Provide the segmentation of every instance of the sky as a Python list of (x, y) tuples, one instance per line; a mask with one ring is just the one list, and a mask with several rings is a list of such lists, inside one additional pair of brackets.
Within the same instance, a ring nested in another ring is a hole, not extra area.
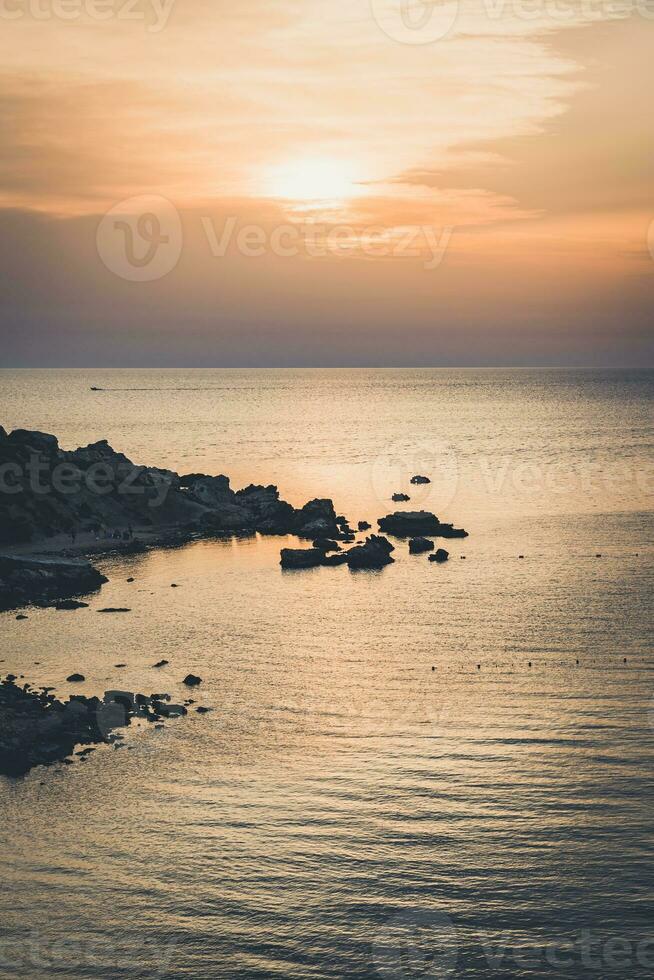
[(652, 365), (651, 314), (654, 304), (654, 136), (650, 113), (654, 80), (654, 0), (244, 0), (0, 0), (0, 248), (0, 362), (4, 367)]

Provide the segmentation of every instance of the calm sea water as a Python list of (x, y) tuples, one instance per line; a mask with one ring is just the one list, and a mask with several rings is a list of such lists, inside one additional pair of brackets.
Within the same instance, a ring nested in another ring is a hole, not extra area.
[[(450, 542), (451, 562), (437, 567), (398, 544), (395, 564), (378, 573), (351, 574), (344, 567), (283, 574), (278, 566), (280, 538), (194, 544), (178, 550), (101, 563), (111, 580), (86, 611), (32, 610), (26, 622), (0, 615), (1, 667), (68, 694), (65, 678), (73, 669), (86, 674), (86, 694), (115, 687), (185, 696), (180, 680), (191, 670), (205, 679), (197, 699), (215, 709), (156, 729), (131, 729), (122, 751), (103, 746), (83, 764), (35, 771), (19, 782), (1, 781), (0, 975), (9, 977), (194, 978), (645, 977), (654, 974), (653, 884), (654, 682), (650, 609), (652, 541), (652, 373), (643, 371), (208, 371), (0, 371), (1, 424), (54, 431), (66, 449), (104, 437), (135, 460), (185, 471), (226, 472), (234, 485), (275, 482), (292, 503), (327, 495), (354, 521), (389, 513), (391, 492), (408, 489), (414, 504), (468, 528), (469, 539)], [(130, 605), (128, 617), (96, 616), (97, 606)], [(419, 471), (434, 477), (429, 488), (409, 488), (408, 479)], [(171, 664), (160, 672), (150, 666), (163, 657)]]

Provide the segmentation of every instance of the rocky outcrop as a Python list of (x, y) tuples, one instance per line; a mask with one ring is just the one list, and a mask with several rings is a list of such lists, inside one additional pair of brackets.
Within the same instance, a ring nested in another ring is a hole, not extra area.
[(301, 537), (312, 539), (323, 537), (342, 540), (344, 532), (339, 524), (332, 500), (316, 498), (310, 501), (299, 510), (295, 512), (292, 529), (294, 533)]
[(410, 501), (410, 496), (406, 494), (398, 492), (393, 494), (391, 498), (393, 502), (406, 502)]
[(61, 600), (97, 591), (107, 580), (89, 561), (54, 558), (40, 558), (0, 555), (0, 611), (28, 604), (47, 604), (54, 601), (59, 601), (59, 608), (73, 608), (72, 604), (63, 606)]
[[(67, 701), (57, 700), (47, 687), (32, 691), (29, 684), (18, 687), (12, 674), (0, 683), (0, 775), (20, 777), (36, 766), (71, 761), (70, 757), (78, 746), (107, 742), (111, 743), (121, 736), (115, 734), (116, 729), (130, 724), (131, 719), (136, 717), (155, 722), (162, 718), (186, 714), (186, 708), (180, 705), (171, 705), (169, 695), (140, 695), (129, 692), (107, 691), (103, 699), (74, 695)], [(74, 754), (83, 759), (90, 749), (83, 749)]]
[(428, 556), (428, 560), (431, 562), (435, 562), (440, 563), (446, 562), (449, 558), (449, 553), (444, 549), (440, 548), (433, 554)]
[(394, 546), (384, 537), (376, 535), (370, 535), (364, 544), (355, 547), (346, 552), (347, 565), (352, 569), (377, 569), (395, 561), (391, 556)]
[(317, 548), (300, 549), (282, 548), (280, 554), (280, 564), (283, 569), (306, 569), (320, 566), (324, 563), (326, 556), (324, 551)]
[(431, 482), (430, 478), (422, 475), (415, 475), (411, 478), (410, 482), (415, 485), (428, 484)]
[(320, 547), (297, 549), (285, 548), (281, 550), (280, 565), (285, 569), (304, 569), (322, 566), (329, 567), (346, 564), (352, 569), (373, 569), (380, 568), (394, 561), (390, 553), (395, 549), (386, 538), (376, 535), (372, 535), (366, 539), (365, 543), (345, 551), (328, 554), (326, 548)]
[(0, 430), (0, 545), (27, 542), (61, 533), (71, 533), (71, 542), (83, 531), (121, 539), (121, 550), (143, 546), (132, 538), (131, 529), (148, 529), (167, 543), (177, 543), (192, 536), (231, 533), (297, 534), (310, 539), (321, 537), (344, 540), (331, 500), (314, 499), (299, 509), (280, 499), (277, 486), (251, 485), (234, 492), (227, 476), (192, 473), (180, 476), (169, 470), (137, 465), (103, 440), (69, 452), (61, 449), (55, 435), (16, 429), (10, 434)]
[(433, 550), (435, 546), (432, 540), (422, 537), (411, 538), (409, 542), (409, 550), (410, 554), (420, 554)]
[(378, 520), (379, 529), (398, 537), (437, 536), (448, 538), (464, 538), (468, 536), (466, 530), (454, 528), (452, 524), (443, 524), (433, 513), (425, 511), (405, 512), (398, 511)]

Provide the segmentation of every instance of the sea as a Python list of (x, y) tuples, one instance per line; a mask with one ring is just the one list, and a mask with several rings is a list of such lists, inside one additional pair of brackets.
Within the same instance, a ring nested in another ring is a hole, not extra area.
[[(96, 562), (110, 581), (77, 612), (29, 608), (27, 621), (0, 614), (0, 670), (67, 695), (119, 689), (193, 698), (211, 712), (127, 730), (123, 746), (102, 745), (83, 762), (36, 769), (20, 780), (0, 779), (0, 978), (136, 978), (346, 980), (430, 978), (651, 977), (654, 973), (654, 657), (652, 648), (653, 372), (648, 370), (436, 369), (353, 370), (1, 370), (0, 425), (53, 432), (66, 450), (104, 438), (136, 463), (229, 476), (232, 487), (273, 483), (291, 504), (328, 496), (354, 526), (400, 509), (428, 510), (469, 532), (469, 538), (444, 542), (450, 561), (432, 564), (393, 538), (395, 563), (377, 572), (351, 572), (345, 567), (282, 572), (278, 552), (294, 539), (261, 536), (211, 541)], [(181, 679), (191, 671), (203, 680), (190, 696)], [(98, 616), (97, 608), (129, 606), (126, 616)], [(86, 675), (83, 686), (65, 682), (73, 670)], [(411, 496), (405, 505), (390, 501), (397, 491)], [(412, 485), (416, 473), (430, 477), (430, 484)]]

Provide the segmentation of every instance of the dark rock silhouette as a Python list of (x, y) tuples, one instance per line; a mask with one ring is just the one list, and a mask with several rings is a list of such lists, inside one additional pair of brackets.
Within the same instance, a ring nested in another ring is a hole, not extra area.
[(184, 678), (183, 683), (187, 686), (191, 686), (191, 687), (200, 685), (202, 683), (202, 679), (198, 676), (190, 673)]
[[(0, 774), (13, 777), (20, 777), (36, 766), (60, 762), (71, 763), (69, 758), (78, 746), (104, 742), (110, 743), (121, 736), (114, 734), (115, 729), (130, 724), (131, 718), (138, 717), (154, 722), (164, 717), (173, 717), (186, 714), (184, 706), (168, 704), (169, 695), (143, 695), (117, 691), (107, 691), (103, 699), (74, 695), (64, 702), (56, 699), (49, 688), (31, 690), (29, 684), (18, 687), (12, 674), (0, 683)], [(87, 748), (77, 752), (77, 756), (83, 758), (92, 750)]]
[(409, 495), (402, 493), (394, 493), (391, 498), (393, 502), (406, 502), (411, 499)]
[(4, 610), (31, 603), (43, 604), (49, 601), (58, 601), (75, 596), (84, 595), (97, 590), (108, 579), (87, 561), (56, 558), (37, 558), (0, 555), (0, 609)]
[(363, 531), (371, 529), (372, 525), (368, 522), (366, 521), (359, 521), (358, 524), (358, 529), (359, 531)]
[(340, 551), (340, 545), (335, 541), (325, 538), (317, 538), (313, 543), (313, 547), (324, 552), (336, 551)]
[(412, 554), (419, 554), (434, 550), (435, 545), (432, 540), (422, 537), (415, 538), (412, 538), (409, 542), (409, 552)]
[(283, 569), (303, 569), (315, 567), (322, 565), (326, 557), (325, 552), (317, 548), (299, 549), (283, 548), (280, 554), (280, 563)]
[(380, 568), (394, 561), (390, 554), (395, 548), (384, 536), (372, 535), (367, 538), (365, 543), (349, 550), (346, 554), (347, 565), (352, 569), (373, 569)]
[(411, 484), (418, 485), (423, 484), (427, 484), (431, 483), (430, 478), (422, 475), (415, 475), (410, 479)]
[(85, 681), (85, 676), (79, 673), (73, 673), (66, 678), (67, 682), (76, 683)]
[(324, 566), (330, 567), (331, 566), (339, 566), (348, 562), (348, 553), (341, 551), (336, 553), (325, 555), (321, 563)]
[[(295, 534), (312, 539), (319, 537), (339, 538), (340, 534), (332, 501), (318, 498), (297, 509), (279, 498), (277, 486), (251, 485), (237, 491), (231, 489), (228, 477), (193, 473), (180, 476), (171, 470), (136, 465), (103, 440), (70, 452), (60, 449), (55, 435), (16, 429), (10, 434), (0, 431), (0, 465), (8, 464), (7, 476), (10, 492), (0, 494), (0, 545), (33, 541), (53, 534), (90, 532), (117, 542), (114, 547), (124, 553), (141, 551), (145, 545), (131, 536), (130, 528), (147, 529), (164, 543), (178, 544), (195, 536), (231, 533)], [(62, 467), (67, 470), (65, 482)]]
[(438, 536), (448, 538), (464, 538), (468, 536), (466, 530), (454, 528), (452, 524), (443, 524), (433, 513), (425, 511), (398, 511), (378, 520), (379, 529), (399, 537)]
[(439, 563), (446, 562), (449, 558), (449, 553), (444, 549), (440, 548), (433, 554), (428, 556), (428, 560), (431, 562), (435, 562)]

